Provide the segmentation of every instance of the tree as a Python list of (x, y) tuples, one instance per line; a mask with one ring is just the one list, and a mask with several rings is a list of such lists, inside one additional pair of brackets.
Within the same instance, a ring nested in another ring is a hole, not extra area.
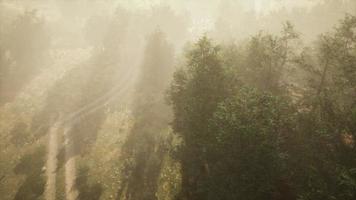
[(262, 32), (255, 36), (248, 42), (246, 51), (244, 64), (239, 68), (243, 67), (242, 71), (241, 77), (247, 84), (252, 85), (262, 91), (269, 91), (275, 94), (280, 94), (286, 91), (289, 84), (290, 84), (287, 79), (288, 72), (293, 64), (293, 59), (295, 52), (295, 43), (299, 37), (292, 24), (287, 21), (280, 36), (276, 36), (269, 34), (263, 34)]
[(333, 32), (320, 36), (316, 51), (313, 56), (317, 59), (312, 62), (305, 61), (303, 66), (307, 70), (308, 74), (307, 79), (309, 84), (302, 100), (301, 111), (300, 131), (304, 133), (303, 142), (314, 156), (307, 159), (307, 165), (314, 166), (313, 170), (310, 169), (303, 173), (309, 177), (304, 177), (313, 183), (309, 187), (305, 187), (301, 194), (304, 199), (355, 199), (355, 185), (356, 175), (354, 171), (356, 166), (355, 159), (355, 97), (356, 92), (355, 77), (356, 70), (355, 37), (356, 17), (347, 15), (340, 23)]
[(209, 166), (208, 159), (208, 153), (205, 146), (210, 143), (214, 136), (210, 134), (208, 127), (209, 120), (213, 115), (218, 105), (229, 93), (225, 80), (224, 67), (223, 68), (219, 47), (215, 45), (205, 36), (198, 41), (186, 55), (186, 64), (183, 69), (178, 70), (174, 75), (174, 79), (171, 86), (169, 95), (174, 114), (173, 125), (174, 132), (180, 136), (184, 143), (179, 153), (179, 158), (182, 165), (182, 191), (178, 199), (201, 199), (203, 196), (199, 186), (207, 175)]
[(206, 193), (205, 199), (244, 199), (248, 200), (267, 199), (295, 199), (295, 195), (290, 185), (288, 173), (288, 168), (285, 164), (288, 154), (286, 147), (286, 141), (293, 132), (295, 124), (295, 110), (292, 105), (290, 99), (275, 96), (267, 92), (260, 92), (255, 89), (247, 87), (243, 87), (232, 97), (228, 98), (219, 104), (218, 108), (210, 122), (210, 132), (215, 135), (214, 141), (206, 146), (209, 150), (210, 175), (206, 184), (202, 186)]

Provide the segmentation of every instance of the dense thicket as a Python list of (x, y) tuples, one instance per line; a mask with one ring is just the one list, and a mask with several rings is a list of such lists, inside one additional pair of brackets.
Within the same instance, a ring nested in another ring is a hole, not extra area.
[(175, 73), (169, 94), (174, 113), (173, 127), (176, 134), (182, 138), (183, 142), (178, 152), (178, 157), (182, 165), (182, 190), (177, 199), (345, 199), (352, 199), (356, 198), (355, 175), (356, 166), (355, 147), (355, 94), (356, 48), (355, 17), (348, 14), (332, 32), (320, 36), (316, 45), (310, 48), (301, 48), (298, 41), (298, 35), (290, 23), (286, 23), (281, 34), (277, 36), (261, 33), (253, 37), (245, 45), (218, 46), (206, 37), (201, 38), (187, 53), (186, 65)]

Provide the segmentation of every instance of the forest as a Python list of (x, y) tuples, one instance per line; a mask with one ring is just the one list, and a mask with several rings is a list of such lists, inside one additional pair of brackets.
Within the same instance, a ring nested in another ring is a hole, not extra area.
[(0, 0), (0, 200), (356, 200), (356, 0), (348, 0), (118, 0)]

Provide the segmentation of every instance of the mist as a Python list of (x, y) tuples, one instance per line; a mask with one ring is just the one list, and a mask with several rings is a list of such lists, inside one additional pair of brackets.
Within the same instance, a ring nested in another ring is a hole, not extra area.
[(352, 200), (356, 199), (356, 19), (356, 0), (112, 0), (0, 0), (0, 200), (7, 200), (221, 200)]

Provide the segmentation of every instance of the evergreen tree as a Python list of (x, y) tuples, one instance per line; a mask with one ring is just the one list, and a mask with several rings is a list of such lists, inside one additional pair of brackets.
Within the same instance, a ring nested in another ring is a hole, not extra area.
[(170, 93), (170, 99), (174, 112), (173, 129), (182, 139), (184, 143), (179, 152), (179, 159), (182, 165), (182, 191), (178, 199), (202, 199), (205, 195), (201, 190), (200, 186), (208, 174), (209, 163), (208, 162), (209, 153), (207, 150), (207, 144), (210, 144), (215, 137), (209, 132), (208, 125), (210, 120), (217, 108), (218, 104), (228, 95), (229, 91), (225, 85), (226, 84), (219, 47), (214, 45), (206, 36), (198, 41), (186, 55), (186, 66), (182, 69), (178, 70), (174, 75), (174, 80), (171, 86)]

